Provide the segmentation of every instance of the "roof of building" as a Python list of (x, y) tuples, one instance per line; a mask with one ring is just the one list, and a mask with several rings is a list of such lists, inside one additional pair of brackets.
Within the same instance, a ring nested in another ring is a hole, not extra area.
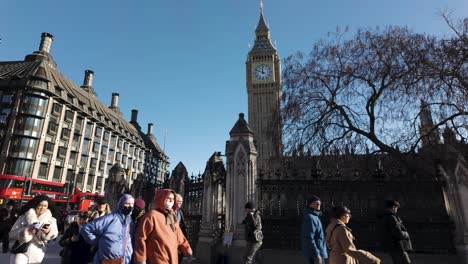
[[(139, 144), (143, 144), (143, 140), (135, 127), (130, 124), (120, 113), (112, 110), (101, 102), (94, 96), (90, 96), (89, 92), (82, 88), (66, 77), (55, 68), (55, 64), (50, 61), (42, 58), (45, 56), (33, 56), (28, 55), (25, 61), (14, 61), (0, 62), (0, 81), (10, 80), (24, 80), (25, 84), (31, 79), (40, 79), (48, 82), (48, 86), (34, 86), (34, 89), (43, 90), (51, 94), (56, 98), (60, 98), (68, 103), (68, 105), (72, 105), (79, 111), (86, 113), (84, 116), (90, 117), (111, 128), (130, 140)], [(77, 100), (70, 102), (69, 95)], [(93, 108), (93, 111), (88, 111)]]
[(230, 135), (237, 134), (249, 134), (253, 135), (254, 134), (252, 129), (249, 126), (244, 118), (244, 114), (242, 113), (239, 114), (239, 118), (238, 120), (233, 127), (230, 132)]

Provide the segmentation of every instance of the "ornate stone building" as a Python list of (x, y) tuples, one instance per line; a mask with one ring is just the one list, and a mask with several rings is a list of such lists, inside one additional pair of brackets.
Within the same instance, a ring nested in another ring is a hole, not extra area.
[(281, 67), (280, 58), (276, 49), (271, 43), (270, 32), (263, 15), (263, 8), (260, 9), (260, 18), (255, 33), (255, 41), (253, 46), (248, 54), (248, 58), (246, 62), (246, 78), (248, 98), (248, 122), (255, 136), (256, 145), (258, 153), (258, 166), (259, 174), (263, 172), (271, 161), (279, 158), (282, 150), (282, 140), (280, 111), (281, 81)]
[(50, 52), (53, 36), (43, 32), (39, 50), (27, 55), (24, 60), (0, 62), (0, 173), (18, 175), (63, 183), (70, 182), (76, 174), (76, 186), (83, 190), (104, 193), (105, 178), (108, 178), (110, 168), (118, 163), (125, 171), (125, 180), (129, 186), (139, 177), (148, 177), (154, 181), (160, 180), (167, 170), (168, 158), (155, 142), (151, 124), (147, 134), (143, 134), (136, 121), (136, 112), (132, 113), (132, 123), (127, 122), (123, 117), (118, 106), (119, 94), (113, 92), (111, 103), (109, 107), (100, 102), (93, 87), (94, 72), (86, 69), (83, 85), (79, 86), (67, 78), (57, 69), (57, 65)]

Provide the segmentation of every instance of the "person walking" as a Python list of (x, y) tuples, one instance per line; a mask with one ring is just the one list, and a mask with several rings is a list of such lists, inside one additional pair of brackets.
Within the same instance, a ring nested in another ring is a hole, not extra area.
[(91, 263), (92, 259), (91, 250), (91, 246), (85, 241), (83, 236), (79, 232), (80, 230), (88, 221), (90, 213), (87, 211), (81, 211), (78, 215), (77, 221), (71, 223), (69, 227), (65, 231), (63, 235), (59, 241), (59, 245), (63, 247), (62, 251), (60, 252), (61, 260), (61, 264), (82, 264)]
[(176, 193), (170, 189), (156, 189), (153, 205), (154, 209), (149, 211), (142, 217), (136, 230), (134, 243), (135, 247), (134, 258), (134, 262), (138, 264), (178, 264), (178, 249), (187, 257), (188, 262), (192, 262), (192, 256), (193, 252), (188, 241), (182, 232), (174, 212), (174, 203)]
[(245, 238), (247, 242), (245, 261), (245, 264), (251, 264), (258, 254), (257, 253), (263, 243), (262, 223), (259, 211), (255, 209), (255, 206), (253, 202), (250, 201), (245, 204), (244, 209), (245, 207), (246, 216), (242, 222), (245, 226)]
[(356, 249), (354, 243), (354, 237), (352, 234), (352, 230), (345, 225), (348, 224), (351, 217), (351, 212), (346, 206), (337, 206), (332, 208), (331, 214), (332, 218), (330, 223), (327, 227), (325, 232), (326, 234), (326, 243), (330, 251), (328, 264), (380, 264), (381, 260), (367, 251)]
[(90, 220), (91, 221), (98, 218), (111, 213), (112, 212), (109, 205), (104, 197), (98, 197), (96, 200), (96, 204), (90, 208), (91, 213)]
[(412, 263), (408, 252), (413, 250), (410, 236), (401, 219), (397, 214), (397, 212), (400, 207), (399, 202), (394, 200), (386, 200), (384, 203), (384, 211), (378, 216), (377, 231), (378, 229), (380, 247), (384, 252), (389, 253), (394, 264), (407, 264)]
[(129, 264), (130, 263), (133, 250), (132, 242), (131, 240), (134, 234), (134, 224), (131, 218), (131, 214), (134, 206), (134, 199), (130, 194), (125, 194), (120, 199), (117, 205), (116, 211), (93, 220), (82, 227), (79, 233), (82, 235), (86, 242), (93, 246), (97, 246), (97, 251), (93, 259), (94, 264), (120, 263), (125, 264)]
[(2, 243), (2, 247), (3, 253), (8, 253), (9, 249), (9, 233), (13, 225), (16, 221), (18, 217), (18, 209), (16, 208), (16, 204), (14, 200), (8, 200), (6, 208), (1, 208), (0, 211), (0, 238)]
[(320, 210), (321, 206), (321, 201), (319, 197), (315, 195), (313, 195), (306, 200), (307, 204), (303, 211), (303, 219), (301, 227), (301, 242), (302, 252), (310, 264), (324, 264), (325, 260), (328, 256), (325, 242), (325, 238), (322, 224), (320, 218), (321, 214)]
[(183, 198), (181, 194), (176, 194), (175, 208), (174, 212), (175, 211), (176, 216), (179, 223), (179, 227), (180, 227), (185, 237), (187, 238), (186, 223), (185, 225), (184, 213), (182, 208), (183, 202)]
[(145, 202), (143, 199), (137, 198), (135, 200), (134, 206), (131, 217), (135, 224), (135, 228), (137, 225), (139, 220), (145, 213)]
[(49, 197), (44, 195), (37, 195), (21, 209), (20, 216), (14, 224), (8, 236), (16, 241), (11, 250), (15, 250), (25, 243), (29, 242), (29, 246), (25, 250), (25, 252), (12, 253), (10, 257), (10, 264), (41, 263), (45, 255), (48, 243), (48, 241), (55, 239), (58, 235), (57, 219), (54, 218), (50, 209), (53, 207)]

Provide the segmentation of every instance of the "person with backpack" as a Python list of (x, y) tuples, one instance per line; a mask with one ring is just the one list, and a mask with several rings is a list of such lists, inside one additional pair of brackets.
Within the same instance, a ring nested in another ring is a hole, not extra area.
[(326, 243), (330, 251), (328, 264), (380, 264), (381, 262), (379, 258), (366, 251), (357, 249), (354, 243), (354, 237), (351, 232), (351, 229), (345, 225), (348, 224), (351, 217), (351, 212), (346, 206), (334, 206), (331, 212), (332, 218), (330, 223), (326, 229)]
[(259, 250), (263, 243), (262, 223), (261, 222), (260, 211), (256, 210), (253, 202), (250, 201), (245, 204), (245, 208), (246, 216), (242, 223), (245, 225), (245, 238), (247, 242), (246, 254), (245, 259), (245, 264), (250, 264), (257, 255), (258, 250)]

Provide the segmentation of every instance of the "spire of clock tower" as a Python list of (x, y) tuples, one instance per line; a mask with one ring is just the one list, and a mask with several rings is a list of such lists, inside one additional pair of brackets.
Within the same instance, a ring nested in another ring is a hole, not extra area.
[(268, 26), (266, 22), (265, 21), (263, 13), (263, 0), (260, 0), (260, 18), (257, 26), (255, 32), (255, 42), (251, 52), (269, 50), (276, 51), (276, 50), (272, 44), (270, 38), (270, 31)]
[(248, 100), (248, 114), (249, 124), (253, 130), (256, 147), (258, 154), (257, 167), (260, 173), (268, 173), (272, 168), (271, 164), (276, 164), (281, 155), (282, 147), (282, 134), (280, 108), (281, 82), (281, 67), (280, 58), (276, 49), (271, 43), (269, 27), (265, 21), (263, 10), (263, 0), (260, 0), (260, 17), (255, 32), (255, 42), (248, 54), (248, 58), (246, 62), (246, 72)]

